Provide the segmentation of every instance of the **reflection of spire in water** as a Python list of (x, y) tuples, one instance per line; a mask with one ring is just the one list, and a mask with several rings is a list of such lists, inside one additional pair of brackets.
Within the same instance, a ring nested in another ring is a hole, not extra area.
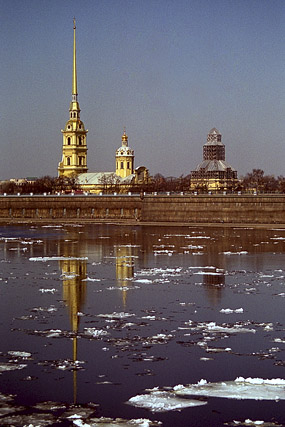
[(77, 313), (81, 311), (81, 308), (84, 304), (86, 296), (86, 282), (82, 282), (83, 279), (86, 279), (87, 275), (87, 261), (78, 259), (66, 259), (61, 261), (60, 262), (60, 267), (62, 271), (63, 287), (63, 298), (69, 308), (70, 319), (72, 328), (72, 330), (76, 332), (78, 330), (79, 318)]
[(212, 305), (216, 305), (220, 302), (222, 294), (222, 291), (224, 287), (225, 283), (225, 275), (224, 273), (219, 271), (220, 272), (214, 272), (211, 274), (210, 272), (203, 274), (203, 285), (205, 286), (209, 301), (210, 301)]
[[(70, 319), (72, 330), (77, 333), (79, 326), (79, 317), (78, 313), (81, 311), (86, 299), (86, 282), (81, 281), (87, 277), (87, 261), (78, 259), (69, 259), (67, 258), (75, 255), (70, 253), (72, 246), (66, 246), (64, 249), (64, 255), (66, 259), (58, 262), (62, 271), (63, 298), (69, 309)], [(77, 371), (73, 370), (73, 386), (74, 404), (77, 400)], [(77, 361), (77, 337), (73, 337), (73, 361)]]
[[(115, 255), (116, 253), (116, 273), (117, 285), (122, 288), (130, 286), (131, 280), (134, 276), (134, 262), (133, 258), (134, 246), (119, 246), (115, 248), (116, 250)], [(125, 308), (126, 304), (127, 290), (122, 289), (122, 293), (123, 305)]]

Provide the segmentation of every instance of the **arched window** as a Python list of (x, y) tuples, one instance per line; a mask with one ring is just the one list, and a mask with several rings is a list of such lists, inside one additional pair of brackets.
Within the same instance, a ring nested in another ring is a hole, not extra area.
[(130, 169), (130, 162), (127, 162), (127, 169)]
[(123, 162), (121, 162), (121, 169), (123, 169)]
[(78, 141), (79, 145), (82, 145), (82, 140), (80, 135), (78, 138)]
[(78, 158), (79, 166), (85, 165), (84, 164), (84, 156), (79, 156)]
[(70, 157), (67, 157), (66, 162), (69, 167), (70, 164), (70, 159), (71, 161)]
[(67, 139), (67, 144), (70, 145), (71, 143), (71, 139), (69, 136)]

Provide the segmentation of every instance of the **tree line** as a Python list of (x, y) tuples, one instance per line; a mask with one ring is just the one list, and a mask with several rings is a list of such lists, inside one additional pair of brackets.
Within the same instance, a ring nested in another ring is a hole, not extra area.
[[(25, 181), (20, 184), (10, 181), (5, 181), (0, 184), (0, 192), (8, 194), (31, 194), (48, 194), (81, 192), (76, 176), (68, 177), (56, 177), (44, 176), (33, 181)], [(285, 193), (285, 177), (283, 176), (265, 175), (263, 170), (259, 169), (254, 169), (231, 186), (227, 188), (227, 192), (251, 192), (255, 191), (261, 193)], [(152, 178), (149, 183), (131, 184), (123, 189), (133, 193), (139, 193), (144, 192), (149, 193), (158, 192), (184, 192), (186, 193), (190, 191), (191, 179), (191, 175), (176, 177), (165, 177), (161, 174), (157, 173)], [(109, 176), (103, 175), (99, 182), (100, 190), (105, 194), (112, 194), (115, 192), (120, 193), (121, 189), (120, 180), (115, 173)], [(206, 183), (201, 182), (196, 188), (191, 190), (201, 193), (209, 191)], [(220, 191), (225, 190), (221, 187)]]

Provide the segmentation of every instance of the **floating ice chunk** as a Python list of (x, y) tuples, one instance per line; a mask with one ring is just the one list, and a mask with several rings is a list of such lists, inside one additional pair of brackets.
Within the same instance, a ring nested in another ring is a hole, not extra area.
[(214, 383), (202, 382), (198, 382), (198, 384), (190, 385), (184, 387), (180, 385), (174, 387), (174, 391), (179, 395), (205, 396), (238, 399), (270, 400), (285, 400), (285, 380), (278, 378), (276, 379), (266, 380), (259, 378), (247, 378), (239, 377), (234, 381), (229, 381)]
[(237, 324), (231, 327), (232, 326), (220, 326), (216, 324), (216, 322), (203, 323), (203, 322), (197, 324), (197, 329), (204, 329), (208, 331), (208, 332), (219, 333), (226, 333), (230, 334), (241, 333), (255, 333), (256, 331), (255, 329), (243, 328), (241, 325)]
[(226, 251), (225, 252), (221, 252), (221, 254), (228, 255), (243, 255), (248, 253), (248, 251), (240, 251), (236, 252)]
[(62, 331), (58, 329), (59, 330), (55, 330), (51, 329), (46, 335), (46, 337), (50, 338), (53, 337), (59, 337), (61, 335)]
[(129, 399), (126, 403), (134, 406), (143, 408), (149, 410), (153, 412), (164, 412), (174, 410), (178, 410), (189, 407), (199, 406), (207, 404), (207, 402), (203, 402), (196, 400), (185, 399), (177, 398), (174, 394), (170, 392), (160, 391), (154, 391), (149, 394), (138, 395)]
[(88, 277), (82, 280), (83, 281), (100, 282), (102, 280), (100, 279), (94, 278), (90, 278), (88, 275)]
[(153, 281), (148, 279), (138, 279), (134, 281), (137, 283), (141, 283), (148, 284), (153, 283)]
[(108, 332), (104, 330), (100, 329), (92, 328), (84, 328), (84, 333), (89, 336), (92, 336), (94, 338), (99, 338), (108, 334)]
[(97, 316), (103, 318), (118, 319), (122, 319), (134, 316), (136, 315), (134, 314), (122, 312), (114, 312), (110, 314), (100, 314)]
[[(1, 402), (0, 411), (0, 415), (1, 417), (8, 414), (14, 414), (17, 412), (26, 410), (25, 409), (25, 407), (17, 406), (12, 405), (8, 403)], [(1, 422), (3, 419), (4, 418), (1, 418)]]
[(69, 257), (59, 256), (55, 256), (53, 257), (33, 257), (29, 258), (29, 261), (34, 261), (34, 262), (38, 261), (43, 262), (51, 261), (55, 261), (70, 260), (68, 261), (75, 260), (88, 260), (88, 257)]
[(63, 280), (71, 280), (77, 277), (78, 277), (78, 275), (74, 273), (75, 274), (69, 273), (70, 274), (64, 273), (59, 277)]
[[(138, 286), (130, 286), (132, 287), (124, 286), (119, 286), (121, 287), (116, 286), (112, 286), (112, 287), (105, 288), (109, 291), (118, 290), (123, 291), (127, 291), (136, 289), (140, 289), (139, 288)], [(127, 277), (125, 280), (129, 280)]]
[(218, 272), (208, 271), (204, 272), (206, 271), (197, 271), (199, 272), (195, 272), (194, 274), (201, 275), (205, 275), (209, 276), (211, 275), (215, 276), (213, 275), (222, 276), (220, 275), (224, 276), (224, 273), (222, 272)]
[(42, 411), (57, 411), (60, 409), (66, 409), (66, 405), (65, 404), (52, 401), (46, 401), (44, 402), (40, 402), (33, 406), (35, 408)]
[(238, 313), (243, 313), (243, 308), (235, 309), (231, 309), (227, 308), (229, 309), (221, 309), (220, 312), (225, 314)]
[(273, 238), (269, 238), (272, 240), (285, 240), (285, 237), (271, 237)]
[(27, 352), (13, 351), (8, 351), (8, 353), (10, 356), (23, 358), (27, 358), (31, 357), (31, 353)]
[[(235, 380), (235, 382), (240, 383), (259, 384), (259, 385), (263, 384), (270, 385), (280, 385), (284, 387), (285, 387), (285, 380), (280, 378), (275, 379), (271, 379), (253, 378), (249, 377), (247, 378), (241, 377), (237, 377)], [(284, 392), (285, 394), (285, 390), (284, 388)]]
[(39, 365), (50, 366), (53, 368), (60, 370), (65, 370), (74, 371), (81, 370), (83, 369), (82, 365), (86, 362), (75, 360), (68, 359), (64, 360), (48, 360), (40, 362)]
[(80, 427), (102, 426), (105, 427), (123, 427), (134, 426), (143, 427), (160, 426), (163, 424), (158, 421), (153, 421), (146, 419), (134, 419), (128, 420), (120, 418), (108, 418), (104, 417), (96, 418), (93, 417), (88, 419), (88, 422), (85, 423), (82, 419), (74, 419), (73, 422), (74, 425)]
[(52, 293), (52, 294), (58, 291), (54, 288), (50, 289), (45, 289), (41, 288), (43, 289), (39, 289), (39, 292), (44, 293)]
[(283, 340), (279, 338), (276, 338), (272, 341), (280, 343), (285, 343), (285, 340)]
[(0, 374), (1, 372), (17, 370), (21, 370), (27, 367), (27, 365), (25, 364), (7, 363), (4, 363), (0, 364)]
[(186, 236), (186, 238), (195, 239), (211, 239), (211, 237), (209, 236)]
[(213, 353), (229, 352), (233, 350), (229, 347), (223, 348), (218, 348), (208, 347), (207, 349), (206, 347), (206, 352)]
[(51, 313), (57, 311), (57, 308), (55, 306), (51, 305), (52, 306), (45, 308), (47, 307), (36, 307), (31, 310), (33, 312), (47, 312)]

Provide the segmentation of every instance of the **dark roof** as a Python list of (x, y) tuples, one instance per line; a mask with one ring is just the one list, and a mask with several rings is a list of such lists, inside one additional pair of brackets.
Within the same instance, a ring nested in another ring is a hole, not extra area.
[(206, 171), (204, 172), (221, 171), (225, 172), (228, 169), (232, 169), (230, 170), (235, 171), (235, 169), (225, 161), (223, 160), (205, 160), (197, 166), (195, 170), (196, 171), (203, 169)]

